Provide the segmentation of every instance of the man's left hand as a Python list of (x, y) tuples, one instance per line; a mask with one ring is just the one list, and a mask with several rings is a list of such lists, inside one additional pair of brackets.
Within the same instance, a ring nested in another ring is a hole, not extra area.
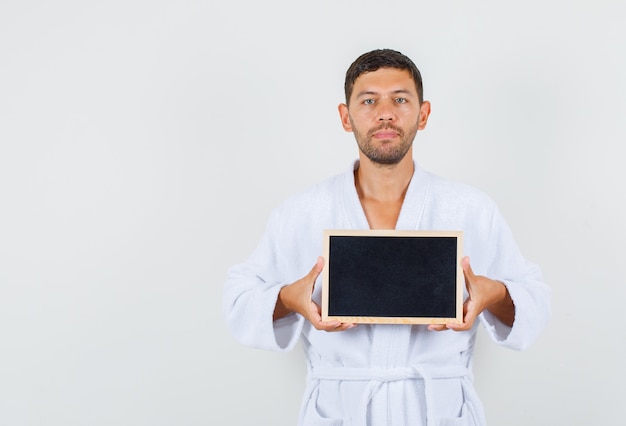
[(461, 266), (463, 270), (466, 286), (469, 296), (465, 301), (463, 307), (463, 323), (434, 324), (429, 326), (429, 330), (437, 331), (448, 330), (463, 331), (470, 330), (479, 314), (486, 309), (493, 313), (498, 319), (508, 326), (512, 326), (515, 316), (515, 307), (506, 287), (503, 283), (480, 275), (475, 275), (471, 267), (469, 257), (464, 257), (461, 261)]

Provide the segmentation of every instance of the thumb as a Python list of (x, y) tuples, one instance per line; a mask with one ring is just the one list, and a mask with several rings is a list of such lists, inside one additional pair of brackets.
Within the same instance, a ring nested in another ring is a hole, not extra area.
[(308, 274), (307, 277), (312, 281), (314, 282), (317, 278), (323, 269), (325, 260), (321, 255), (317, 259), (316, 263), (312, 268)]
[(464, 274), (466, 286), (469, 292), (471, 284), (475, 281), (475, 276), (472, 269), (470, 264), (470, 260), (469, 256), (466, 256), (462, 258), (461, 262), (461, 266)]

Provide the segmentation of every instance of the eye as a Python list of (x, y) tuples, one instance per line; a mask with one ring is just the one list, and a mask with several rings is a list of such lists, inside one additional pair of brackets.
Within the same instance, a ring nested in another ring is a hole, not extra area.
[(374, 99), (366, 99), (362, 102), (366, 105), (373, 105), (375, 103)]
[(407, 99), (405, 98), (396, 98), (395, 101), (396, 103), (403, 104), (407, 102)]

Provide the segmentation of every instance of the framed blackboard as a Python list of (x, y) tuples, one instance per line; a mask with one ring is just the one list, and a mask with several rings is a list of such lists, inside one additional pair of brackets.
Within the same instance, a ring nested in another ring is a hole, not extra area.
[(443, 324), (453, 322), (462, 322), (462, 314), (464, 279), (460, 263), (462, 255), (462, 231), (328, 230), (324, 232), (324, 247), (325, 267), (323, 272), (322, 305), (322, 320), (336, 320), (347, 323), (395, 323), (418, 324)]

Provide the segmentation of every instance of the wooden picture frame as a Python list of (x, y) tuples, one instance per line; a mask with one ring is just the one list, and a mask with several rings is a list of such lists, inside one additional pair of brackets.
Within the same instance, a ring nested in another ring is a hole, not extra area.
[(346, 323), (416, 324), (441, 324), (462, 322), (464, 278), (461, 266), (463, 239), (463, 231), (409, 231), (387, 230), (325, 230), (323, 245), (325, 264), (322, 277), (322, 317), (323, 321), (334, 320)]

